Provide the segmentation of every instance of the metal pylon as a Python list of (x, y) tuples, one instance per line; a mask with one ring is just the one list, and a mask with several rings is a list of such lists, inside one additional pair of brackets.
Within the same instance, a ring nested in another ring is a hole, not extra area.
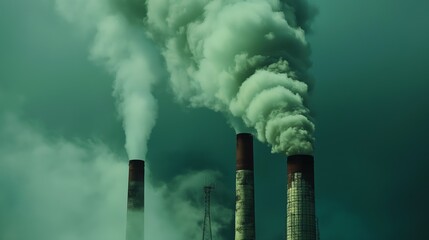
[(210, 213), (210, 194), (213, 188), (215, 187), (211, 186), (204, 186), (205, 202), (205, 212), (203, 224), (203, 235), (202, 239), (205, 240), (212, 240), (211, 222)]

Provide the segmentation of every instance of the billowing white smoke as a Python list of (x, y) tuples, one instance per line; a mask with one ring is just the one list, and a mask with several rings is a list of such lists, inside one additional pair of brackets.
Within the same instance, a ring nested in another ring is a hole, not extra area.
[(96, 31), (96, 36), (92, 50), (92, 57), (104, 63), (116, 76), (115, 91), (126, 134), (126, 148), (131, 158), (144, 158), (146, 151), (146, 143), (156, 119), (156, 102), (151, 93), (151, 88), (156, 79), (152, 72), (157, 67), (148, 60), (153, 58), (150, 53), (153, 47), (144, 32), (160, 44), (171, 76), (171, 85), (177, 98), (193, 107), (205, 107), (225, 113), (237, 132), (242, 131), (243, 126), (253, 128), (259, 140), (271, 144), (273, 152), (283, 152), (287, 154), (312, 153), (314, 125), (309, 118), (309, 111), (305, 105), (305, 101), (308, 91), (309, 78), (306, 72), (310, 64), (309, 58), (310, 50), (304, 35), (311, 12), (305, 0), (186, 0), (182, 1), (170, 0), (79, 0), (75, 1), (57, 0), (57, 6), (68, 19)]
[(287, 154), (312, 153), (314, 125), (309, 118), (309, 112), (305, 105), (309, 79), (306, 72), (310, 64), (309, 57), (309, 48), (305, 35), (309, 11), (305, 1), (285, 0), (187, 0), (183, 1), (169, 0), (147, 0), (147, 10), (146, 25), (154, 39), (161, 44), (168, 69), (171, 74), (171, 85), (178, 99), (194, 107), (206, 107), (226, 114), (237, 131), (242, 131), (236, 120), (241, 119), (245, 126), (253, 128), (259, 140), (271, 144), (273, 152), (282, 152)]
[(116, 77), (114, 85), (114, 95), (117, 99), (119, 112), (122, 119), (126, 137), (125, 147), (130, 159), (145, 159), (147, 148), (147, 142), (157, 117), (157, 103), (151, 92), (153, 84), (157, 81), (158, 67), (159, 63), (153, 49), (153, 45), (146, 37), (143, 29), (134, 24), (118, 10), (115, 1), (97, 0), (57, 0), (57, 10), (70, 21), (77, 24), (85, 29), (89, 29), (95, 31), (95, 36), (91, 51), (91, 59), (101, 63)]

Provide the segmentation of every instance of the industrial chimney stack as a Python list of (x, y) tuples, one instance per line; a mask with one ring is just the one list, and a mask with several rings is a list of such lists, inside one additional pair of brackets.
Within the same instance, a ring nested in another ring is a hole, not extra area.
[(145, 165), (143, 160), (129, 160), (129, 173), (128, 190), (127, 213), (126, 240), (144, 240), (144, 171)]
[(288, 175), (287, 192), (287, 240), (317, 240), (317, 235), (316, 227), (315, 208), (314, 181), (314, 158), (310, 155), (290, 155), (287, 160)]
[(253, 143), (253, 138), (251, 134), (247, 133), (241, 133), (236, 135), (236, 201), (235, 224), (235, 240), (255, 240), (255, 233), (254, 190)]

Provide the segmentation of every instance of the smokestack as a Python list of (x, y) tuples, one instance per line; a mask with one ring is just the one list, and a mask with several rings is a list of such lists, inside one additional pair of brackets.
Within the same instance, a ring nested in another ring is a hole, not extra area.
[(290, 155), (287, 160), (288, 175), (287, 194), (287, 240), (316, 240), (316, 228), (315, 207), (314, 184), (314, 158), (310, 155)]
[(129, 173), (128, 190), (127, 213), (127, 221), (126, 240), (144, 240), (144, 160), (129, 160)]
[(236, 201), (235, 224), (235, 240), (255, 240), (255, 224), (254, 201), (254, 189), (253, 144), (253, 138), (251, 134), (247, 133), (241, 133), (236, 135)]

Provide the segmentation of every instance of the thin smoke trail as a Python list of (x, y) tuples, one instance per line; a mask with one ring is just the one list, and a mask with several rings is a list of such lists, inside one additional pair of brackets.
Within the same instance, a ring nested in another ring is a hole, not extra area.
[(117, 101), (118, 112), (122, 120), (126, 139), (125, 146), (129, 159), (145, 159), (147, 151), (147, 142), (157, 119), (157, 102), (152, 93), (152, 89), (161, 75), (161, 63), (159, 55), (154, 49), (154, 45), (146, 35), (141, 26), (124, 15), (116, 1), (91, 0), (87, 1), (75, 1), (57, 0), (57, 9), (69, 21), (86, 29), (90, 29), (95, 35), (90, 51), (90, 56), (92, 60), (103, 65), (110, 72), (115, 76), (114, 88), (113, 93)]

